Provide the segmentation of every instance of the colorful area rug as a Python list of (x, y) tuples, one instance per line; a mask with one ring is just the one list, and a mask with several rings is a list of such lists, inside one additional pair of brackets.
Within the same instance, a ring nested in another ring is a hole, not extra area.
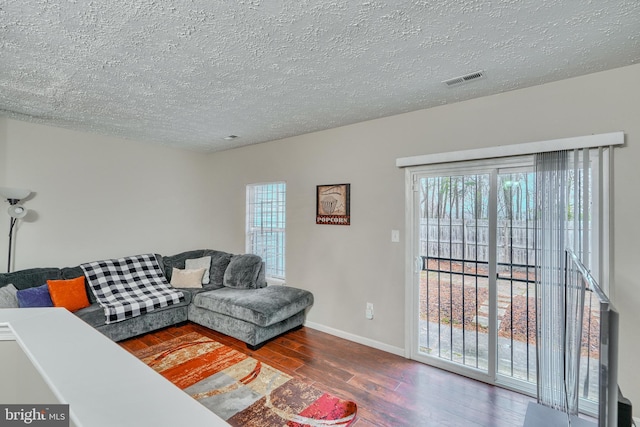
[(136, 356), (233, 426), (252, 426), (256, 427), (279, 426), (299, 427), (306, 426), (349, 426), (355, 420), (357, 407), (354, 402), (342, 400), (315, 388), (255, 359), (196, 332), (192, 333), (134, 352)]

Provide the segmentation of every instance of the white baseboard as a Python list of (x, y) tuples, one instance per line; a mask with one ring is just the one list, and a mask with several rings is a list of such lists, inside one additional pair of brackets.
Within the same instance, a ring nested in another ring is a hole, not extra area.
[(312, 322), (307, 321), (303, 324), (307, 327), (332, 335), (354, 342), (403, 357), (405, 356), (405, 350), (402, 348), (389, 345), (378, 341), (363, 337), (340, 330), (336, 329)]

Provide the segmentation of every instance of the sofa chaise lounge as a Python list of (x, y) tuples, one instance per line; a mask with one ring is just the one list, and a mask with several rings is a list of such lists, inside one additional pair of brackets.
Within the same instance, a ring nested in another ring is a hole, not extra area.
[[(260, 258), (254, 255), (235, 255), (221, 251), (203, 249), (185, 252), (171, 256), (155, 255), (155, 259), (167, 282), (172, 282), (172, 276), (189, 269), (193, 264), (206, 268), (201, 287), (186, 288), (175, 286), (184, 296), (183, 300), (166, 307), (158, 308), (121, 321), (108, 322), (105, 310), (96, 298), (88, 279), (86, 285), (86, 292), (90, 305), (74, 312), (77, 316), (114, 341), (118, 341), (184, 322), (188, 320), (245, 342), (250, 349), (258, 348), (268, 340), (303, 324), (307, 310), (313, 303), (313, 295), (308, 291), (288, 286), (274, 285), (267, 286), (264, 277), (264, 264)], [(0, 291), (11, 283), (17, 290), (39, 287), (51, 280), (67, 280), (86, 276), (83, 266), (60, 268), (36, 268), (9, 273), (0, 273)]]

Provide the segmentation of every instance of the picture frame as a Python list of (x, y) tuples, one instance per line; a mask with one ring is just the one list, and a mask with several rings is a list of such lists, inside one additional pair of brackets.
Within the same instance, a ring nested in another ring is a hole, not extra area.
[(327, 225), (350, 225), (350, 184), (332, 184), (330, 185), (318, 185), (316, 192), (316, 224)]

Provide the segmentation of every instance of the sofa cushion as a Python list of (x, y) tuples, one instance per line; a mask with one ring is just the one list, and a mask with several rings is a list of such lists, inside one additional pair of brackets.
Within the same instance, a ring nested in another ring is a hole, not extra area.
[(0, 308), (18, 308), (19, 306), (16, 294), (17, 294), (17, 288), (12, 284), (8, 284), (0, 288)]
[(202, 258), (190, 259), (185, 260), (185, 269), (190, 270), (203, 268), (205, 270), (204, 274), (202, 278), (201, 284), (206, 285), (210, 283), (210, 274), (211, 260), (211, 256), (200, 257)]
[(96, 303), (91, 305), (88, 307), (79, 310), (73, 313), (84, 321), (90, 325), (94, 327), (105, 325), (106, 321), (106, 318), (104, 310), (101, 306)]
[(253, 254), (233, 255), (224, 275), (224, 286), (227, 287), (242, 289), (253, 289), (262, 288), (267, 285), (265, 280), (264, 265), (261, 257)]
[(87, 307), (91, 304), (88, 299), (85, 284), (85, 277), (83, 276), (72, 279), (62, 280), (48, 280), (47, 283), (52, 302), (55, 307), (63, 307), (72, 312), (76, 311), (83, 308)]
[(286, 286), (273, 285), (262, 288), (256, 289), (245, 289), (225, 288), (198, 293), (193, 300), (193, 304), (198, 307), (246, 321), (264, 327), (277, 323), (303, 310), (313, 303), (313, 296), (309, 291)]
[(0, 287), (12, 283), (18, 290), (23, 289), (40, 286), (46, 283), (47, 280), (61, 279), (61, 271), (57, 268), (35, 268), (31, 269), (23, 270), (9, 273), (0, 273)]
[(215, 289), (223, 287), (223, 279), (225, 271), (233, 255), (225, 252), (206, 249), (199, 249), (185, 252), (171, 256), (162, 257), (162, 261), (164, 265), (165, 276), (170, 280), (173, 268), (185, 269), (185, 264), (187, 259), (194, 259), (211, 256), (210, 275), (210, 283), (204, 287), (211, 289)]
[(41, 286), (18, 290), (16, 294), (20, 308), (43, 307), (53, 307), (53, 305), (49, 292), (47, 283)]
[[(183, 293), (185, 297), (184, 301), (174, 305), (157, 309), (142, 316), (126, 320), (122, 322), (114, 323), (107, 325), (104, 309), (97, 303), (85, 308), (78, 310), (74, 314), (93, 327), (116, 328), (125, 328), (132, 322), (139, 322), (140, 319), (151, 314), (155, 315), (160, 312), (176, 310), (179, 307), (188, 306), (192, 300), (192, 294), (186, 289)], [(145, 333), (154, 329), (148, 329), (138, 333)]]

